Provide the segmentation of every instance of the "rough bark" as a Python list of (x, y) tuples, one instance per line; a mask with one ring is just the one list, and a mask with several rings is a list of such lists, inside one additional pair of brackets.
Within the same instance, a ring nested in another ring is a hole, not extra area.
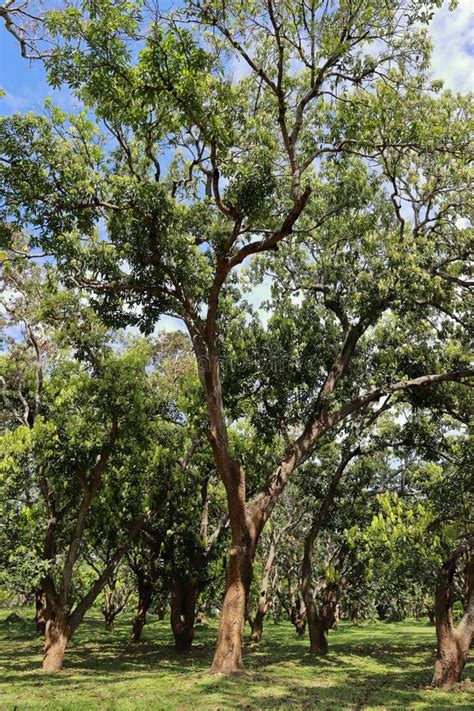
[(437, 646), (434, 674), (432, 684), (442, 690), (448, 690), (461, 680), (462, 673), (467, 660), (471, 641), (474, 635), (474, 557), (469, 559), (466, 570), (467, 586), (468, 592), (465, 612), (457, 628), (454, 627), (452, 611), (454, 596), (454, 578), (458, 561), (462, 555), (474, 547), (474, 539), (461, 544), (451, 557), (441, 568), (436, 593), (435, 606)]

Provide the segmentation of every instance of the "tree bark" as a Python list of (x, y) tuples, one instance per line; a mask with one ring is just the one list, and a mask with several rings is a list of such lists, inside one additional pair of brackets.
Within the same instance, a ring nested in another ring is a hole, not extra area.
[(232, 529), (232, 543), (229, 553), (226, 575), (226, 582), (224, 599), (220, 619), (216, 649), (211, 669), (212, 673), (228, 674), (241, 671), (243, 667), (242, 656), (243, 630), (247, 616), (248, 598), (252, 577), (253, 560), (258, 537), (257, 531), (247, 524), (238, 526), (235, 520)]
[(65, 650), (71, 635), (71, 629), (68, 623), (66, 610), (61, 609), (57, 609), (52, 614), (46, 623), (44, 652), (42, 668), (44, 672), (57, 672), (62, 670), (64, 658)]
[(474, 557), (470, 558), (466, 567), (467, 586), (468, 592), (465, 613), (457, 628), (454, 627), (452, 612), (454, 597), (454, 577), (459, 557), (474, 546), (474, 539), (460, 545), (450, 559), (446, 561), (441, 570), (436, 591), (435, 609), (437, 642), (437, 650), (432, 685), (442, 690), (448, 690), (461, 680), (462, 673), (467, 660), (471, 641), (474, 635)]
[(171, 593), (171, 625), (175, 640), (175, 647), (178, 652), (185, 652), (190, 651), (194, 637), (194, 627), (196, 607), (199, 591), (199, 585), (195, 582), (184, 581), (178, 574), (174, 574), (172, 578)]
[(152, 601), (153, 595), (152, 587), (144, 582), (138, 585), (138, 589), (139, 597), (137, 611), (132, 624), (132, 634), (131, 638), (132, 642), (136, 643), (140, 642), (143, 628), (146, 623), (146, 616)]

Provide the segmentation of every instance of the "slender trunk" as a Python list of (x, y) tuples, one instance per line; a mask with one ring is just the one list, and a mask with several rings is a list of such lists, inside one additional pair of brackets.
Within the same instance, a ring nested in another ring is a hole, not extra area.
[(142, 583), (139, 587), (139, 597), (137, 611), (132, 624), (132, 633), (131, 640), (136, 643), (140, 642), (143, 628), (146, 623), (146, 616), (152, 601), (153, 594), (152, 593), (152, 586)]
[[(328, 631), (332, 623), (332, 601), (324, 599), (321, 614), (318, 613), (314, 599), (312, 587), (312, 559), (314, 543), (321, 529), (335, 498), (339, 484), (350, 461), (360, 453), (360, 446), (350, 451), (343, 453), (337, 468), (331, 480), (327, 491), (318, 510), (313, 519), (310, 529), (305, 537), (302, 567), (301, 584), (302, 593), (305, 605), (310, 639), (310, 652), (318, 654), (325, 654), (328, 650)], [(325, 595), (330, 593), (327, 589)]]
[(436, 591), (435, 609), (436, 621), (437, 649), (434, 673), (432, 684), (439, 689), (448, 690), (461, 680), (462, 673), (467, 660), (471, 641), (474, 635), (474, 557), (468, 563), (466, 572), (468, 592), (465, 613), (456, 629), (453, 625), (452, 610), (454, 598), (454, 577), (459, 557), (469, 549), (468, 544), (464, 542), (457, 550), (449, 560), (442, 567)]
[(249, 621), (251, 628), (250, 640), (253, 642), (260, 642), (262, 638), (263, 632), (263, 623), (266, 613), (267, 607), (266, 603), (262, 605), (260, 600), (254, 617), (250, 617)]
[(276, 552), (276, 542), (272, 538), (264, 568), (260, 593), (256, 613), (253, 619), (250, 616), (251, 633), (250, 637), (251, 641), (257, 642), (261, 641), (263, 630), (263, 623), (268, 607), (268, 591), (271, 571)]
[(302, 569), (302, 593), (305, 606), (310, 642), (310, 652), (316, 654), (326, 654), (328, 650), (328, 630), (318, 612), (314, 598), (312, 587), (312, 559), (314, 536), (314, 527), (312, 527), (305, 539)]
[(36, 631), (38, 635), (44, 635), (46, 630), (46, 625), (48, 613), (43, 589), (37, 589), (35, 592), (35, 619)]
[(66, 610), (61, 609), (55, 609), (46, 623), (44, 652), (42, 668), (44, 672), (55, 672), (62, 671), (65, 651), (71, 635), (71, 630), (68, 622)]
[(174, 574), (172, 578), (171, 593), (171, 625), (175, 640), (175, 647), (177, 651), (186, 652), (190, 650), (194, 637), (194, 626), (197, 600), (199, 592), (199, 585), (195, 582), (186, 582), (178, 574)]

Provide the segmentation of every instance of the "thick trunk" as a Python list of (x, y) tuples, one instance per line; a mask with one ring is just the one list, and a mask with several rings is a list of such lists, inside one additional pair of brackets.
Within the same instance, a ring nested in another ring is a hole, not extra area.
[(310, 619), (308, 617), (308, 626), (310, 641), (310, 652), (314, 654), (327, 654), (328, 650), (328, 628), (323, 619), (316, 615)]
[(71, 634), (71, 630), (68, 623), (66, 615), (64, 611), (57, 611), (47, 620), (45, 634), (45, 643), (43, 661), (42, 667), (44, 672), (58, 672), (63, 668), (64, 654)]
[(439, 689), (448, 690), (461, 680), (462, 673), (467, 660), (471, 641), (474, 635), (474, 558), (470, 559), (465, 570), (467, 592), (465, 613), (456, 630), (453, 623), (452, 610), (454, 598), (454, 578), (459, 558), (471, 548), (474, 542), (461, 544), (450, 559), (446, 561), (441, 570), (436, 591), (435, 609), (437, 642), (437, 649), (434, 673), (432, 684)]
[(178, 652), (186, 652), (190, 650), (194, 637), (194, 626), (197, 600), (199, 592), (199, 586), (194, 582), (188, 582), (183, 580), (178, 574), (173, 576), (171, 590), (171, 625), (175, 640), (175, 647)]
[(234, 525), (232, 533), (232, 546), (230, 550), (227, 568), (225, 594), (220, 619), (216, 649), (211, 669), (212, 673), (228, 674), (238, 672), (243, 669), (242, 654), (243, 632), (247, 611), (248, 597), (252, 576), (253, 559), (256, 543), (256, 536), (252, 537), (248, 528), (243, 526), (241, 531)]
[(450, 690), (457, 682), (461, 681), (462, 672), (466, 663), (470, 644), (470, 636), (460, 634), (455, 630), (444, 630), (441, 636), (438, 633), (438, 646), (432, 683), (436, 687), (442, 690)]

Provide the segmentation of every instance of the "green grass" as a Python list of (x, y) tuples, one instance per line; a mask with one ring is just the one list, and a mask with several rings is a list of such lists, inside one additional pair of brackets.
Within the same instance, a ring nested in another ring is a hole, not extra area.
[(428, 688), (433, 668), (434, 631), (425, 621), (396, 623), (364, 623), (357, 627), (345, 622), (330, 637), (330, 653), (324, 658), (312, 658), (307, 651), (307, 638), (298, 640), (290, 624), (267, 624), (262, 644), (245, 646), (245, 673), (231, 677), (216, 677), (208, 674), (215, 636), (215, 624), (197, 626), (196, 642), (192, 653), (180, 655), (174, 651), (168, 623), (154, 620), (145, 628), (144, 641), (138, 645), (129, 644), (130, 618), (123, 615), (112, 634), (104, 630), (100, 615), (93, 614), (81, 625), (66, 654), (66, 670), (56, 675), (46, 675), (39, 671), (41, 660), (41, 640), (35, 637), (30, 611), (21, 610), (22, 620), (8, 624), (3, 621), (9, 612), (0, 610), (0, 710), (4, 711), (13, 709), (87, 711), (97, 709), (159, 711), (163, 710), (184, 711), (290, 709), (474, 709), (474, 684), (466, 680), (452, 693), (439, 693)]

